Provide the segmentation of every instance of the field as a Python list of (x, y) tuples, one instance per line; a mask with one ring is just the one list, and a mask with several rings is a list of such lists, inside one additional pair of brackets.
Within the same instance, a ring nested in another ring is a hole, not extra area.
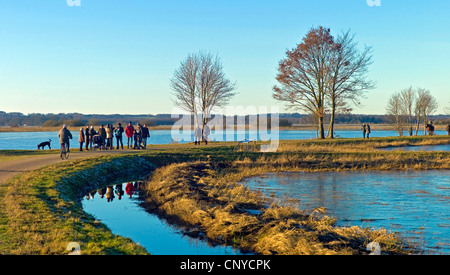
[[(214, 143), (208, 146), (176, 145), (152, 146), (146, 151), (133, 151), (75, 159), (80, 152), (72, 152), (74, 158), (68, 162), (56, 162), (17, 176), (0, 184), (0, 254), (67, 254), (66, 247), (69, 242), (79, 242), (84, 254), (144, 254), (151, 253), (129, 239), (112, 234), (108, 228), (83, 211), (80, 200), (87, 191), (115, 183), (132, 180), (142, 180), (147, 182), (148, 192), (147, 207), (162, 218), (185, 227), (195, 236), (203, 233), (212, 242), (230, 244), (258, 254), (349, 254), (354, 255), (367, 254), (365, 247), (369, 242), (377, 241), (385, 254), (412, 254), (416, 248), (410, 247), (406, 241), (385, 230), (372, 230), (356, 227), (344, 228), (335, 226), (336, 220), (323, 214), (323, 209), (316, 209), (309, 213), (296, 209), (290, 201), (280, 205), (273, 202), (271, 198), (245, 188), (238, 183), (244, 178), (274, 172), (365, 170), (450, 169), (450, 152), (389, 152), (377, 150), (378, 147), (438, 144), (450, 144), (450, 137), (436, 137), (416, 137), (365, 139), (344, 139), (305, 141), (281, 141), (278, 152), (264, 153), (257, 151), (234, 151), (236, 143)], [(35, 151), (0, 151), (0, 158), (6, 163), (9, 158), (26, 157), (39, 159), (44, 155)], [(249, 210), (257, 210), (261, 215), (252, 215)]]

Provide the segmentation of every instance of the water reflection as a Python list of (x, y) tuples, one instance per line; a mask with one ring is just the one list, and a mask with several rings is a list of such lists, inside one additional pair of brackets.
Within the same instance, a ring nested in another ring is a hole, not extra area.
[(419, 243), (421, 249), (425, 250), (425, 254), (450, 254), (450, 171), (446, 170), (438, 171), (377, 172), (336, 172), (271, 174), (247, 180), (243, 183), (253, 189), (260, 190), (280, 200), (297, 199), (301, 210), (311, 210), (318, 207), (326, 207), (329, 215), (337, 218), (339, 226), (358, 226), (374, 228), (385, 228), (393, 232), (399, 232), (402, 236)]
[(392, 147), (380, 148), (381, 150), (388, 151), (400, 150), (409, 151), (450, 151), (450, 144), (445, 144), (443, 145), (434, 145), (414, 146), (410, 146), (396, 147)]
[(156, 216), (145, 211), (140, 205), (144, 198), (144, 192), (142, 192), (144, 186), (144, 182), (128, 182), (126, 183), (113, 185), (89, 192), (82, 201), (83, 210), (92, 215), (97, 219), (110, 228), (113, 233), (129, 238), (146, 248), (148, 252), (154, 255), (237, 255), (242, 254), (237, 250), (227, 246), (214, 246), (203, 240), (196, 238), (192, 238), (185, 234), (183, 230), (167, 223)]

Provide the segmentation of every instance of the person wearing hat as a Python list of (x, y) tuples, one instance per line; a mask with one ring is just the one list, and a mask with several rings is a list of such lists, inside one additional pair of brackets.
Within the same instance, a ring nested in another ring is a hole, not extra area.
[(71, 133), (67, 128), (67, 126), (68, 125), (64, 124), (62, 129), (59, 132), (60, 143), (61, 145), (65, 145), (67, 147), (67, 151), (70, 152), (70, 145), (69, 140), (73, 138)]

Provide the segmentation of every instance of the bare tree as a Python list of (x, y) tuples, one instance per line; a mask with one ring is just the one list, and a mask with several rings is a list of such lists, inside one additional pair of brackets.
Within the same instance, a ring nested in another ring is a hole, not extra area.
[(401, 97), (399, 93), (394, 93), (389, 100), (387, 105), (386, 108), (386, 112), (389, 116), (394, 118), (397, 132), (398, 132), (399, 136), (403, 136), (404, 120), (404, 118), (402, 112)]
[(333, 137), (335, 113), (340, 112), (350, 112), (350, 104), (358, 104), (358, 100), (363, 91), (373, 88), (374, 84), (366, 79), (368, 67), (371, 63), (370, 48), (366, 47), (362, 52), (357, 49), (357, 45), (348, 32), (341, 35), (335, 40), (329, 29), (318, 27), (310, 30), (297, 47), (286, 52), (286, 58), (280, 62), (276, 79), (281, 85), (273, 87), (273, 98), (286, 103), (289, 108), (301, 110), (315, 115), (318, 122), (319, 138), (325, 138), (323, 125), (325, 114), (329, 110), (331, 114), (329, 137)]
[(337, 37), (333, 52), (333, 56), (330, 73), (329, 84), (327, 95), (330, 100), (330, 107), (331, 111), (330, 120), (329, 137), (333, 138), (335, 116), (337, 112), (347, 113), (352, 110), (350, 105), (359, 105), (359, 98), (363, 96), (363, 92), (375, 87), (374, 83), (366, 78), (368, 67), (372, 64), (371, 47), (366, 47), (360, 52), (357, 48), (357, 44), (354, 40), (354, 36), (350, 35), (349, 31)]
[(410, 136), (414, 135), (413, 134), (414, 110), (415, 106), (416, 91), (411, 87), (407, 89), (402, 90), (398, 96), (399, 96), (400, 106), (400, 111), (402, 115), (406, 118), (406, 122), (408, 126), (407, 130)]
[(181, 62), (180, 67), (176, 69), (171, 81), (171, 85), (174, 97), (173, 103), (182, 109), (191, 113), (194, 117), (195, 128), (201, 124), (202, 133), (213, 108), (225, 106), (235, 94), (236, 84), (225, 77), (222, 64), (219, 58), (209, 53), (201, 52), (195, 54), (190, 54), (185, 60)]
[(422, 119), (424, 127), (424, 133), (426, 136), (426, 126), (429, 122), (428, 120), (429, 116), (436, 112), (438, 108), (438, 103), (435, 97), (431, 95), (431, 91), (421, 88), (420, 87), (417, 91), (417, 98), (415, 107), (416, 119), (416, 136), (419, 129), (420, 121), (422, 117)]
[(280, 86), (273, 86), (273, 97), (277, 100), (285, 102), (289, 108), (302, 110), (315, 115), (318, 121), (319, 133), (319, 139), (325, 139), (323, 123), (325, 114), (325, 96), (329, 75), (332, 52), (335, 45), (330, 30), (319, 26), (319, 28), (312, 28), (303, 39), (302, 43), (292, 50), (286, 51), (286, 58), (279, 63), (279, 72), (276, 78)]
[(197, 78), (198, 96), (198, 102), (199, 110), (202, 115), (202, 133), (213, 108), (218, 107), (224, 107), (235, 94), (236, 84), (231, 82), (230, 80), (225, 77), (222, 64), (219, 58), (209, 53), (200, 53), (200, 62), (199, 77)]
[(181, 62), (180, 67), (176, 69), (173, 76), (170, 81), (173, 92), (174, 97), (173, 101), (175, 105), (184, 110), (188, 112), (194, 116), (195, 125), (197, 125), (197, 104), (196, 98), (198, 93), (197, 90), (197, 79), (200, 63), (198, 55), (194, 54), (190, 54), (186, 59)]

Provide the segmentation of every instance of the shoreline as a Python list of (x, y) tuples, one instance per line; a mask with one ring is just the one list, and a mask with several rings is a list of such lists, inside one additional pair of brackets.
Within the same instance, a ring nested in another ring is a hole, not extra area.
[[(19, 126), (15, 127), (11, 126), (0, 126), (0, 133), (5, 132), (58, 132), (63, 126), (54, 127), (32, 126)], [(297, 126), (285, 127), (279, 127), (279, 130), (284, 131), (316, 131), (315, 127), (311, 125), (295, 125)], [(353, 124), (336, 124), (334, 127), (334, 131), (361, 131), (361, 125)], [(396, 131), (395, 125), (391, 124), (371, 124), (372, 132), (377, 131)], [(148, 127), (150, 131), (168, 130), (172, 130), (173, 126), (167, 125), (165, 126), (154, 126)], [(435, 131), (446, 131), (446, 125), (435, 125)], [(69, 130), (75, 131), (81, 128), (85, 128), (85, 126), (68, 126)], [(423, 125), (419, 128), (418, 135), (424, 132)], [(240, 130), (243, 128), (240, 126), (235, 126), (233, 130)], [(249, 129), (248, 125), (244, 125), (245, 130)], [(326, 131), (327, 133), (328, 125), (324, 125)], [(95, 130), (99, 128), (99, 126), (94, 125)], [(223, 130), (229, 130), (228, 128)], [(405, 128), (404, 132), (407, 132)], [(416, 131), (414, 129), (413, 133)]]

